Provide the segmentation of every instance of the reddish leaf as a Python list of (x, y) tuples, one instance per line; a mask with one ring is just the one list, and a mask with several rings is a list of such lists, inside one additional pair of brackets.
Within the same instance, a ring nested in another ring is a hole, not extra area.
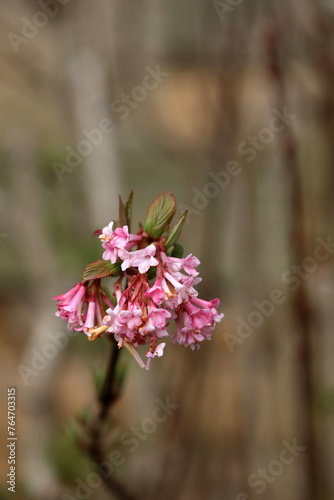
[(125, 206), (120, 195), (119, 196), (119, 210), (118, 223), (119, 227), (122, 227), (126, 225), (127, 224), (126, 215), (126, 211)]
[(125, 205), (125, 214), (128, 227), (130, 233), (131, 224), (132, 212), (133, 194), (134, 196), (133, 189), (130, 193), (128, 200)]
[(109, 261), (107, 261), (100, 259), (95, 262), (88, 264), (81, 278), (82, 282), (94, 279), (99, 279), (110, 276), (119, 276), (121, 271), (121, 267), (120, 263), (113, 264)]

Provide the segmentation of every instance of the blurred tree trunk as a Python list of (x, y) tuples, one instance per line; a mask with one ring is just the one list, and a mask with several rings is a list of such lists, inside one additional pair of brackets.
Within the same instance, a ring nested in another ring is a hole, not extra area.
[[(17, 134), (9, 150), (14, 203), (13, 209), (16, 231), (13, 237), (17, 239), (17, 245), (21, 250), (22, 266), (30, 270), (29, 286), (32, 291), (29, 300), (31, 323), (23, 326), (23, 334), (31, 333), (28, 339), (22, 338), (25, 347), (20, 364), (33, 371), (32, 359), (36, 356), (31, 351), (41, 354), (44, 346), (49, 342), (48, 333), (54, 333), (58, 327), (52, 298), (57, 287), (58, 277), (55, 266), (53, 253), (46, 238), (43, 217), (45, 199), (44, 201), (42, 186), (37, 179), (34, 161), (37, 146), (35, 141), (28, 131), (20, 130), (19, 139)], [(25, 480), (28, 491), (37, 499), (56, 498), (57, 480), (45, 456), (45, 445), (50, 434), (52, 399), (52, 378), (60, 356), (59, 352), (56, 357), (46, 360), (46, 367), (31, 375), (28, 371), (25, 377), (26, 383), (19, 388), (18, 401), (22, 403), (26, 416), (24, 432), (20, 433), (20, 452), (23, 458), (22, 465), (22, 476)]]
[[(82, 1), (78, 7), (74, 9), (70, 20), (71, 30), (71, 37), (74, 47), (72, 53), (64, 53), (70, 84), (72, 88), (73, 108), (77, 128), (76, 135), (78, 141), (87, 139), (83, 131), (92, 131), (100, 128), (100, 122), (107, 120), (114, 121), (110, 109), (112, 98), (108, 85), (108, 77), (106, 61), (111, 59), (108, 49), (109, 44), (113, 48), (109, 2), (103, 1), (104, 7), (97, 8), (86, 1)], [(90, 214), (90, 223), (93, 228), (99, 228), (109, 222), (118, 209), (118, 196), (121, 192), (120, 170), (115, 138), (117, 124), (113, 123), (111, 132), (105, 133), (100, 131), (103, 135), (102, 142), (97, 137), (96, 144), (92, 146), (92, 152), (83, 158), (83, 174), (82, 179)]]

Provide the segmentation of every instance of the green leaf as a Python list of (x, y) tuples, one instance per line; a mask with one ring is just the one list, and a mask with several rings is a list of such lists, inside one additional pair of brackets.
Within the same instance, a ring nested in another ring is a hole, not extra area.
[[(75, 443), (78, 439), (80, 435), (80, 431), (76, 423), (72, 421), (70, 421), (65, 424), (65, 427), (64, 432), (67, 438), (70, 442)], [(82, 415), (80, 415), (80, 419), (82, 422)]]
[(157, 274), (156, 269), (156, 267), (152, 267), (154, 266), (150, 267), (148, 271), (147, 272), (147, 277), (149, 281), (155, 279)]
[(183, 254), (184, 251), (182, 246), (180, 244), (176, 243), (174, 243), (174, 245), (168, 249), (169, 250), (165, 253), (169, 256), (178, 258), (182, 258)]
[(186, 210), (174, 226), (172, 230), (170, 232), (166, 240), (165, 247), (166, 250), (172, 246), (177, 240), (180, 235), (188, 213), (188, 210)]
[(166, 227), (170, 222), (174, 215), (176, 210), (176, 206), (175, 199), (173, 194), (169, 192), (164, 192), (157, 198), (152, 202), (149, 208), (144, 226), (144, 230), (151, 238), (156, 239), (160, 237), (163, 233)]
[(94, 279), (99, 279), (110, 276), (119, 276), (121, 271), (121, 264), (116, 262), (114, 265), (110, 261), (106, 261), (101, 259), (87, 265), (85, 270), (81, 278), (82, 282)]

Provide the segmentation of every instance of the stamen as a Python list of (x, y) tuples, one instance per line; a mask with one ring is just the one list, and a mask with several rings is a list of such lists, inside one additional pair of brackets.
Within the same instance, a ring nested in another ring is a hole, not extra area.
[(108, 326), (106, 325), (102, 325), (102, 326), (95, 328), (91, 328), (87, 329), (87, 330), (89, 337), (88, 337), (90, 341), (92, 341), (96, 339), (101, 333), (108, 329)]

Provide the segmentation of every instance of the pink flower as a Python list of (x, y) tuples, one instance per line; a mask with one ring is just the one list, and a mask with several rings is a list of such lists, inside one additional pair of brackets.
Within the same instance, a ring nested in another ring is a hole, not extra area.
[(188, 275), (195, 276), (199, 274), (194, 268), (198, 266), (200, 263), (199, 259), (191, 254), (190, 254), (184, 259), (182, 259), (182, 266), (185, 271)]
[(82, 311), (83, 311), (84, 302), (85, 293), (86, 295), (87, 286), (80, 283), (78, 283), (70, 290), (65, 294), (54, 297), (54, 299), (60, 301), (57, 305), (58, 310), (55, 315), (59, 317), (68, 322), (68, 327), (69, 331), (73, 331), (74, 328), (79, 327), (83, 325)]
[[(146, 344), (150, 344), (150, 352), (155, 352), (155, 347), (158, 340), (168, 335), (166, 328), (168, 319), (172, 317), (172, 313), (166, 309), (158, 307), (151, 299), (145, 297), (145, 292), (148, 287), (148, 281), (146, 275), (138, 274), (133, 277), (126, 290), (122, 294), (119, 288), (116, 288), (117, 305), (113, 308), (108, 309), (104, 321), (108, 332), (114, 335), (119, 347), (126, 347), (131, 353), (139, 364), (143, 367), (143, 363), (137, 351), (138, 346)], [(156, 356), (162, 354), (162, 348), (158, 348)]]
[(198, 298), (199, 297), (193, 297), (191, 300), (192, 304), (196, 306), (200, 307), (209, 311), (211, 316), (216, 322), (220, 322), (221, 320), (224, 316), (224, 314), (220, 314), (219, 316), (217, 310), (220, 305), (220, 301), (216, 298), (209, 302)]
[(176, 319), (176, 332), (172, 339), (173, 342), (177, 342), (185, 346), (189, 346), (193, 348), (199, 345), (199, 342), (210, 339), (216, 322), (220, 322), (224, 314), (219, 315), (216, 309), (219, 305), (219, 300), (215, 299), (210, 302), (195, 298), (190, 299), (189, 301), (181, 305), (178, 311), (178, 315)]
[(189, 300), (188, 302), (184, 304), (184, 308), (189, 314), (185, 323), (189, 323), (194, 328), (199, 330), (205, 326), (211, 325), (212, 317), (208, 309), (201, 309), (197, 307)]
[(86, 317), (85, 322), (82, 328), (83, 329), (93, 328), (95, 325), (95, 316), (96, 308), (95, 299), (90, 299), (88, 303), (88, 305)]
[(165, 348), (166, 344), (164, 343), (160, 343), (156, 348), (153, 353), (149, 354), (148, 355), (148, 356), (153, 357), (157, 356), (160, 357), (163, 355), (164, 346)]
[[(105, 307), (114, 307), (108, 296), (103, 292), (101, 288), (97, 288), (96, 290), (92, 290), (91, 294), (89, 298), (86, 312), (84, 316), (85, 321), (81, 328), (77, 328), (78, 331), (84, 331), (89, 338), (89, 340), (95, 340), (99, 336), (107, 329), (103, 323), (103, 319), (105, 315)], [(94, 286), (94, 282), (92, 286)]]
[(194, 289), (192, 285), (197, 283), (201, 281), (201, 279), (196, 277), (187, 277), (179, 272), (177, 276), (164, 270), (163, 274), (162, 285), (164, 289), (165, 293), (165, 297), (164, 302), (167, 306), (176, 308), (176, 307), (184, 302), (188, 301), (190, 297), (198, 296), (198, 292)]
[(171, 312), (165, 309), (156, 307), (152, 301), (147, 307), (148, 315), (143, 318), (143, 325), (139, 329), (139, 333), (144, 336), (149, 335), (150, 339), (157, 338), (161, 338), (169, 335), (166, 329), (167, 324), (167, 320), (172, 317)]
[(166, 320), (171, 317), (171, 313), (167, 310), (159, 308), (153, 307), (154, 308), (150, 307), (148, 308), (151, 309), (149, 313), (149, 318), (152, 322), (154, 328), (158, 328), (160, 329), (165, 328), (166, 324)]
[(118, 318), (119, 323), (122, 325), (126, 325), (126, 326), (131, 332), (133, 331), (142, 324), (142, 316), (143, 314), (141, 309), (139, 308), (134, 308), (131, 310), (124, 310), (120, 311)]
[(128, 230), (128, 226), (125, 225), (125, 226), (117, 228), (114, 232), (113, 235), (113, 239), (114, 245), (118, 248), (124, 248), (128, 250), (138, 243), (137, 242), (141, 241), (142, 237), (141, 235), (136, 235), (130, 234)]
[(162, 261), (167, 269), (173, 273), (179, 272), (182, 268), (189, 276), (197, 276), (199, 273), (194, 269), (201, 263), (194, 255), (190, 254), (184, 259), (173, 257), (169, 257), (163, 252), (161, 252)]
[(113, 229), (114, 221), (111, 221), (107, 226), (102, 229), (102, 233), (99, 236), (100, 239), (104, 241), (107, 241), (112, 237), (113, 233)]
[(112, 231), (114, 222), (112, 220), (106, 227), (102, 229), (102, 234), (98, 237), (103, 241), (102, 246), (105, 250), (103, 254), (103, 259), (112, 261), (110, 263), (115, 263), (118, 257), (119, 251), (120, 249), (124, 249), (128, 250), (132, 248), (136, 243), (142, 239), (142, 235), (137, 235), (129, 234), (128, 226), (119, 227)]
[(172, 342), (176, 342), (187, 347), (191, 347), (193, 350), (197, 345), (199, 348), (199, 343), (206, 339), (205, 338), (200, 331), (196, 330), (186, 327), (181, 328), (181, 326), (177, 324), (176, 333), (172, 338)]
[(179, 272), (166, 271), (163, 267), (162, 274), (159, 275), (159, 270), (157, 279), (153, 286), (146, 291), (145, 297), (150, 298), (158, 305), (164, 304), (168, 308), (174, 309), (183, 302), (187, 302), (189, 298), (197, 296), (197, 291), (192, 287), (201, 281), (201, 278), (189, 276), (187, 276)]
[(55, 314), (68, 322), (68, 327), (69, 331), (75, 330), (80, 331), (84, 331), (90, 338), (94, 332), (94, 337), (89, 339), (92, 340), (102, 333), (106, 328), (97, 333), (91, 329), (100, 329), (103, 325), (103, 318), (105, 314), (105, 307), (113, 307), (112, 302), (103, 291), (100, 285), (100, 280), (94, 280), (91, 285), (79, 283), (73, 287), (70, 291), (54, 298), (60, 302), (57, 305), (59, 311)]
[(164, 343), (160, 343), (160, 344), (151, 350), (151, 347), (145, 356), (148, 358), (145, 369), (148, 370), (150, 369), (152, 361), (153, 358), (157, 356), (160, 357), (163, 355), (163, 351), (166, 344)]
[(84, 288), (84, 286), (80, 283), (79, 283), (74, 286), (74, 287), (64, 294), (54, 297), (54, 300), (57, 300), (64, 304), (69, 302), (77, 293), (80, 289)]
[(104, 319), (104, 323), (108, 326), (108, 331), (114, 334), (117, 341), (125, 341), (129, 343), (142, 344), (150, 343), (158, 338), (168, 335), (165, 329), (167, 319), (171, 318), (171, 313), (167, 310), (158, 308), (150, 299), (141, 302), (141, 307), (139, 307), (138, 295), (142, 295), (146, 285), (145, 280), (139, 282), (140, 287), (133, 292), (134, 282), (139, 278), (135, 278), (129, 286), (121, 296), (117, 298), (118, 302), (115, 308), (107, 310), (107, 314)]
[(159, 305), (162, 301), (165, 295), (165, 292), (162, 286), (162, 275), (160, 275), (157, 279), (153, 286), (154, 287), (148, 288), (148, 289), (145, 293), (145, 298), (149, 298)]
[(151, 266), (158, 266), (159, 262), (154, 256), (156, 253), (156, 248), (154, 244), (147, 246), (146, 248), (131, 252), (127, 252), (126, 250), (119, 250), (119, 257), (123, 260), (122, 267), (123, 272), (130, 267), (137, 267), (140, 273), (143, 274), (147, 272)]

